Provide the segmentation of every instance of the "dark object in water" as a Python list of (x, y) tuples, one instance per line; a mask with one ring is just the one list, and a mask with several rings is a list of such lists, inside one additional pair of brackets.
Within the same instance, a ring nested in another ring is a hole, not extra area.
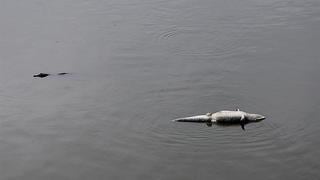
[(43, 73), (38, 73), (40, 74), (33, 75), (33, 77), (37, 77), (42, 78), (49, 76), (51, 74)]
[[(52, 75), (53, 74), (43, 73), (38, 73), (40, 74), (33, 75), (33, 77), (37, 77), (42, 78)], [(64, 73), (59, 73), (56, 75), (66, 75), (70, 73), (66, 73), (62, 72)]]

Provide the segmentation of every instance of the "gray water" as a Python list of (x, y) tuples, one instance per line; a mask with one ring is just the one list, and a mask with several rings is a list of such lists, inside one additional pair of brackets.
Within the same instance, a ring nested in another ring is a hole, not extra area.
[[(51, 1), (31, 0), (27, 1), (0, 0), (0, 180), (84, 179), (141, 180), (157, 179), (161, 180), (210, 179), (267, 179), (320, 179), (320, 120), (319, 116), (320, 106), (320, 0), (314, 0), (170, 0), (59, 0)], [(266, 115), (267, 119), (259, 123), (248, 124), (245, 132), (238, 126), (216, 126), (208, 127), (204, 124), (171, 122), (172, 119), (222, 110), (232, 110), (238, 108), (245, 111)], [(65, 76), (51, 76), (42, 79), (31, 76), (41, 72), (51, 73), (70, 72)]]

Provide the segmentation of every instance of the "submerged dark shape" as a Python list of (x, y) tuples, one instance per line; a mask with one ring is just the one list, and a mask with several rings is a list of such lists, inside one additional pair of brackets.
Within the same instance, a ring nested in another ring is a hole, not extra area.
[(266, 118), (262, 115), (249, 113), (237, 109), (236, 111), (221, 111), (214, 113), (208, 113), (205, 115), (200, 115), (175, 119), (175, 120), (172, 121), (181, 122), (190, 122), (205, 123), (209, 126), (212, 126), (212, 124), (223, 125), (234, 125), (236, 124), (241, 125), (242, 130), (245, 130), (244, 126), (249, 123), (262, 121)]
[[(41, 73), (33, 75), (33, 77), (37, 77), (42, 78), (52, 75), (53, 74), (44, 73)], [(61, 72), (63, 73), (59, 73), (56, 75), (66, 75), (70, 73)]]
[(49, 76), (51, 74), (43, 73), (38, 73), (40, 74), (33, 75), (33, 77), (37, 77), (42, 78)]

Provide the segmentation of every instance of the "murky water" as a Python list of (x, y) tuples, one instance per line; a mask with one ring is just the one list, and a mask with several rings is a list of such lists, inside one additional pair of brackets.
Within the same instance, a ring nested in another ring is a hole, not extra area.
[[(164, 0), (108, 0), (30, 1), (2, 0), (0, 7), (0, 179), (42, 179), (140, 179), (267, 179), (319, 179), (320, 157), (319, 149), (320, 125), (319, 117), (320, 105), (320, 82), (320, 1), (316, 0), (203, 0), (199, 1), (183, 0), (168, 1)], [(184, 123), (172, 123), (171, 119), (227, 109), (237, 109), (268, 116), (265, 121), (247, 125), (245, 132), (238, 126), (218, 126), (208, 127), (204, 124)], [(56, 73), (71, 72), (66, 76), (50, 76), (39, 80), (31, 76), (40, 72)]]

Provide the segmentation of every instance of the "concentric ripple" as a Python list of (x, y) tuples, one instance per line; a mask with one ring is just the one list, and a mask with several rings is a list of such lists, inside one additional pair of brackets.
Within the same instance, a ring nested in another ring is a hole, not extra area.
[(184, 55), (188, 56), (195, 55), (207, 56), (216, 57), (222, 57), (231, 56), (239, 53), (243, 53), (247, 52), (250, 48), (244, 44), (241, 44), (241, 31), (240, 34), (234, 33), (226, 33), (218, 29), (210, 31), (199, 28), (185, 27), (176, 27), (168, 29), (161, 33), (158, 37), (159, 41), (170, 48), (169, 51), (175, 54), (180, 55)]

